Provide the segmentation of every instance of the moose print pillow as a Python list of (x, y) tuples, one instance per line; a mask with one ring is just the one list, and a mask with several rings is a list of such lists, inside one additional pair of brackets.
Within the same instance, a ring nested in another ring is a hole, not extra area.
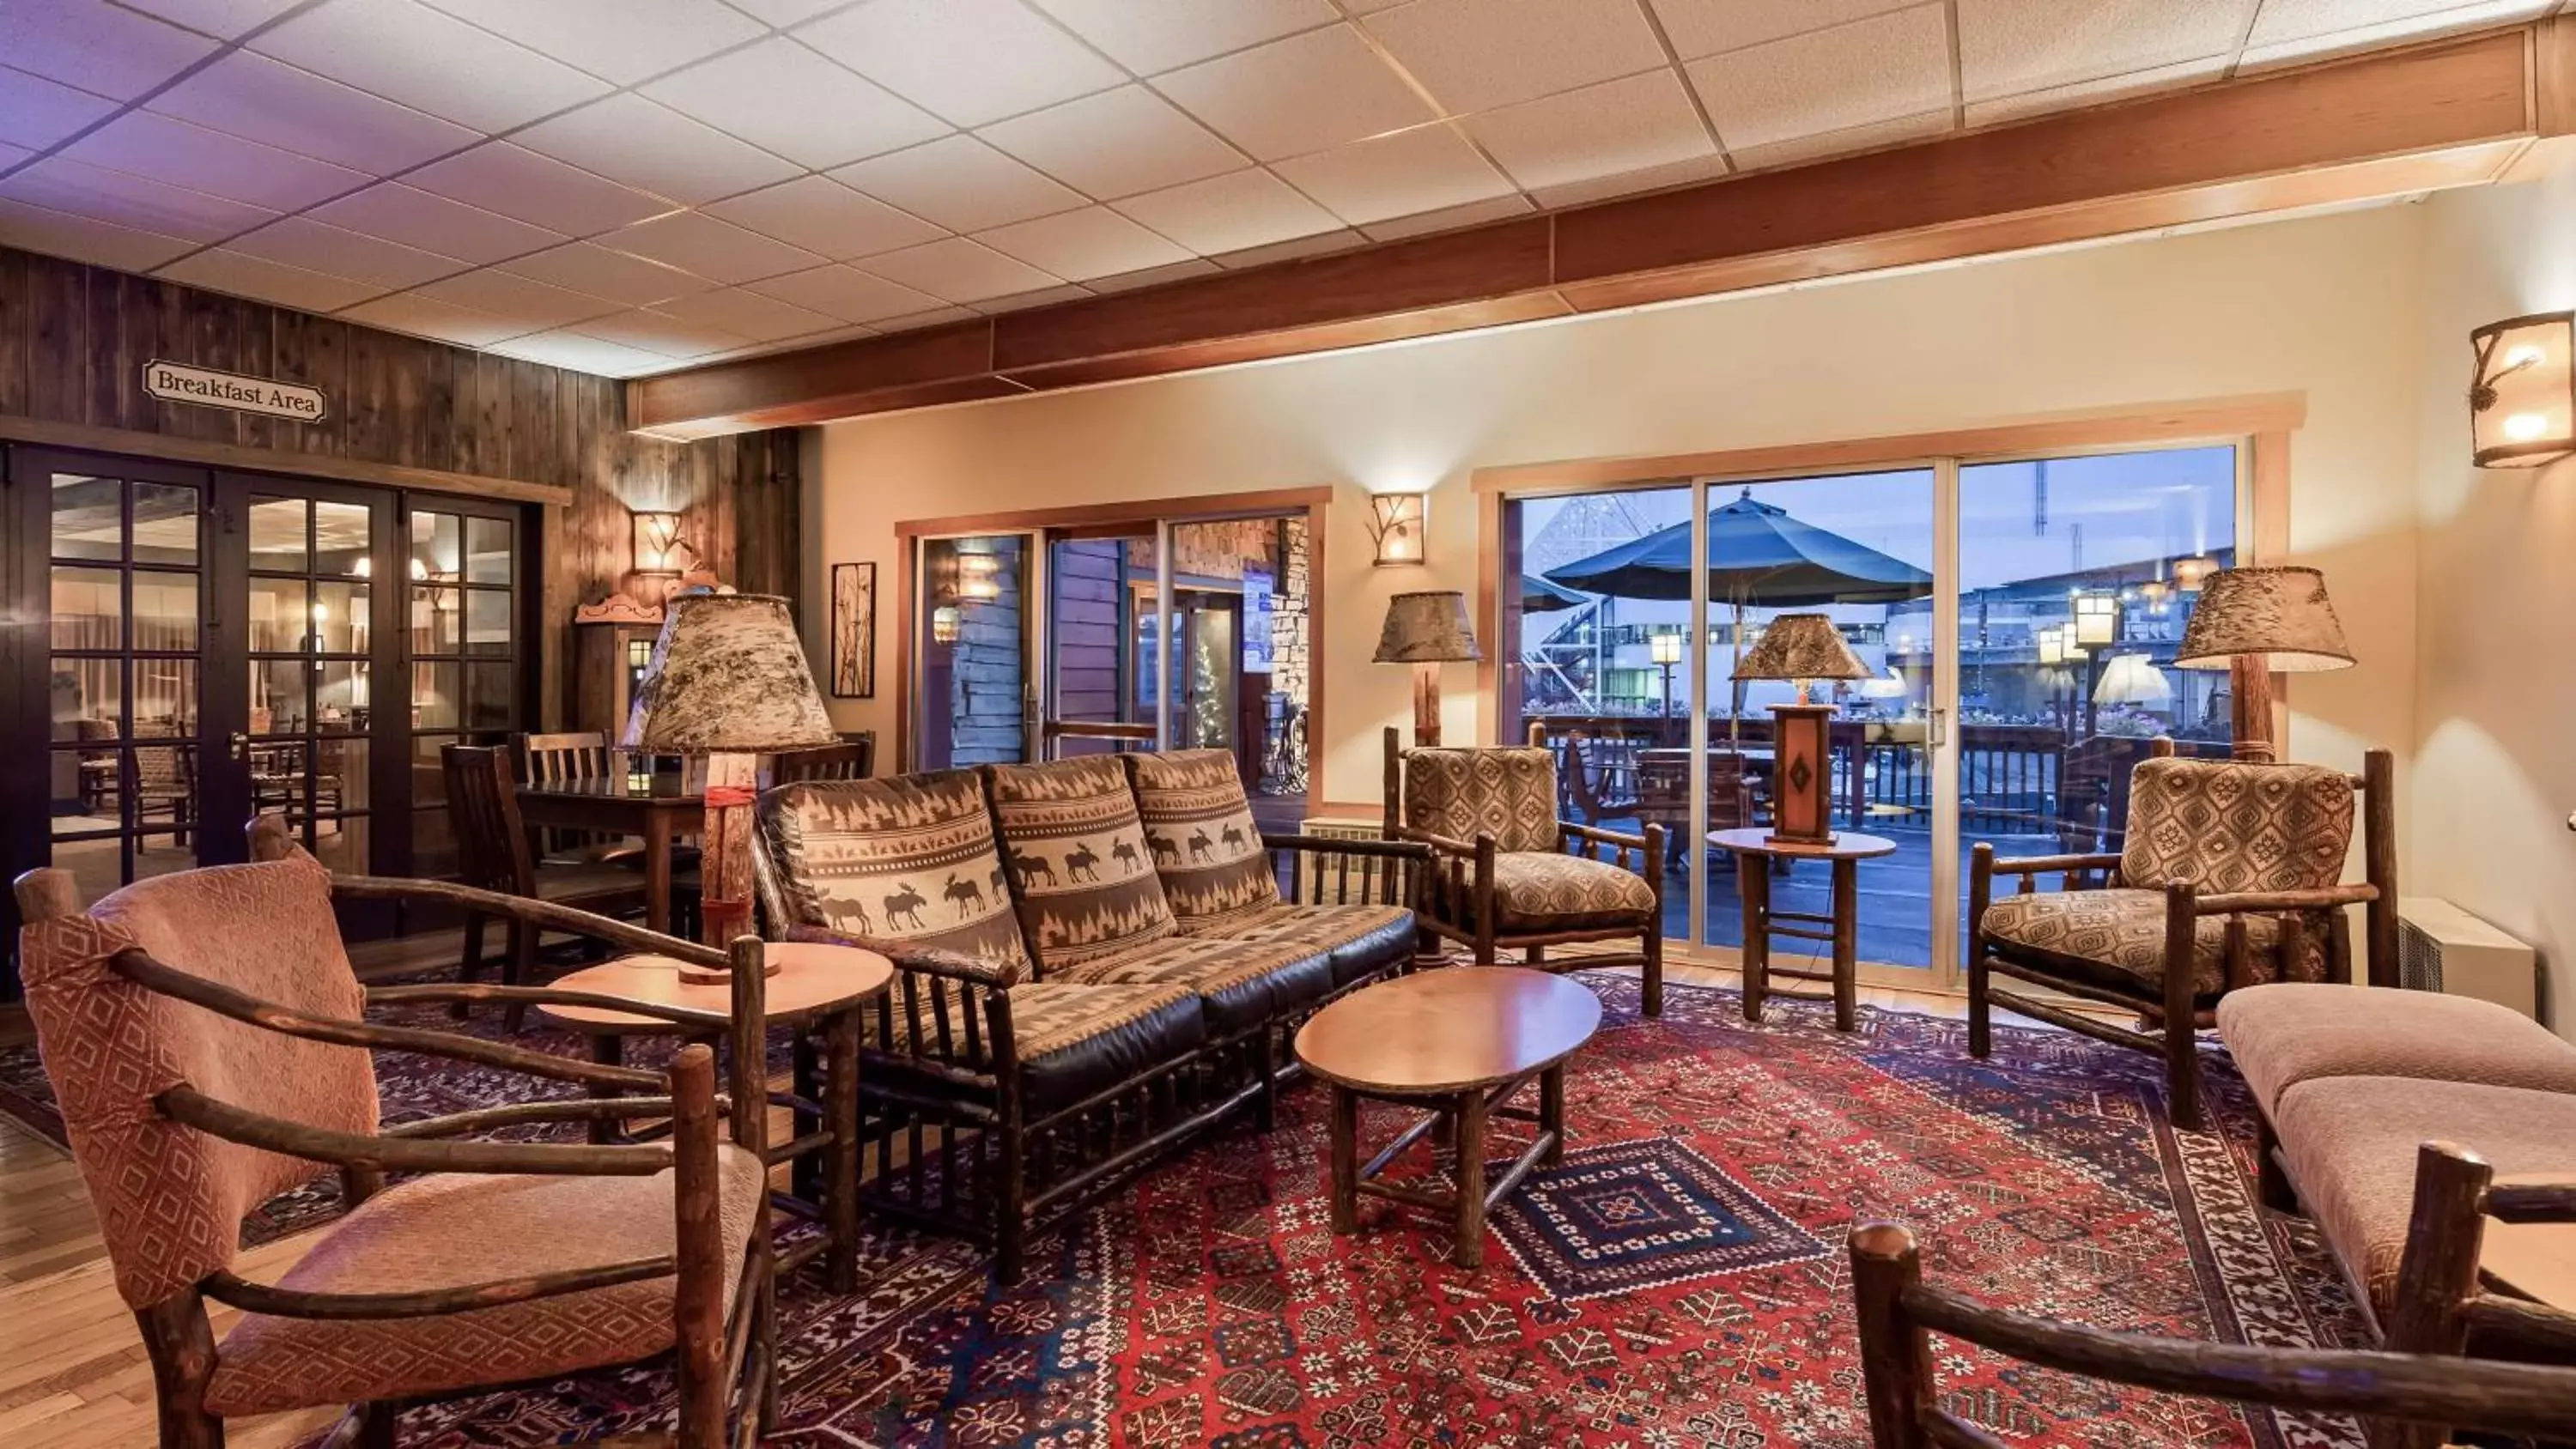
[(1089, 756), (1037, 765), (986, 766), (1008, 869), (1014, 873), (1023, 929), (1041, 974), (1127, 951), (1174, 934), (1175, 924), (1148, 850), (1124, 769), (1114, 756)]
[(1280, 903), (1276, 879), (1245, 797), (1234, 754), (1224, 748), (1124, 755), (1135, 786), (1137, 806), (1149, 850), (1174, 915), (1186, 926), (1256, 911)]
[(940, 948), (975, 957), (1004, 970), (1011, 981), (1026, 979), (1029, 969), (979, 780), (973, 771), (959, 770), (887, 779), (801, 783), (768, 792), (761, 801), (761, 821), (795, 922), (877, 942)]

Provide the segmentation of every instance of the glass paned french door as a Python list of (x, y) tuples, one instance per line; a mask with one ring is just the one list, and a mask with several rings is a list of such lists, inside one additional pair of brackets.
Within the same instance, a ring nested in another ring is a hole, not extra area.
[(1037, 548), (1030, 534), (923, 539), (919, 544), (916, 615), (919, 624), (914, 757), (918, 769), (929, 770), (1037, 760), (1038, 612), (1033, 606)]
[(420, 500), (408, 509), (391, 555), (401, 591), (402, 640), (408, 667), (408, 713), (397, 718), (395, 736), (408, 766), (412, 806), (408, 828), (414, 869), (421, 874), (449, 874), (456, 866), (453, 826), (448, 815), (441, 751), (450, 744), (495, 744), (528, 727), (524, 701), (529, 651), (523, 624), (522, 531), (508, 510), (482, 511), (459, 500)]

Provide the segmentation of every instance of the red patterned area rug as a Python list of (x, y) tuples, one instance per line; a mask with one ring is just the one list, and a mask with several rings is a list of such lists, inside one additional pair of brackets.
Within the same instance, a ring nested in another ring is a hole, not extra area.
[[(1867, 1439), (1841, 1239), (1854, 1220), (1887, 1215), (1916, 1226), (1938, 1280), (2020, 1308), (2117, 1329), (2293, 1347), (2358, 1342), (2352, 1307), (2306, 1224), (2256, 1210), (2248, 1100), (2220, 1054), (2209, 1054), (2214, 1133), (2177, 1133), (2166, 1120), (2156, 1060), (2058, 1032), (1999, 1030), (1992, 1062), (1967, 1058), (1963, 1023), (1864, 1009), (1857, 1034), (1832, 1033), (1821, 1009), (1789, 1004), (1748, 1028), (1733, 993), (1674, 986), (1662, 1021), (1641, 1021), (1632, 979), (1594, 974), (1609, 1016), (1569, 1073), (1570, 1154), (1497, 1209), (1483, 1271), (1450, 1268), (1445, 1226), (1368, 1202), (1357, 1236), (1332, 1235), (1323, 1198), (1324, 1096), (1294, 1091), (1273, 1134), (1236, 1130), (1152, 1171), (1035, 1251), (1027, 1282), (995, 1291), (976, 1256), (954, 1243), (891, 1232), (871, 1243), (865, 1291), (841, 1299), (806, 1277), (785, 1285), (781, 1445), (1354, 1449), (1364, 1446), (1579, 1446), (1583, 1449), (1862, 1449)], [(2337, 1449), (2361, 1443), (2357, 1427), (2168, 1398), (2019, 1366), (1945, 1340), (1936, 1349), (1949, 1404), (2016, 1445)], [(403, 1442), (440, 1446), (548, 1444), (652, 1423), (669, 1409), (664, 1377), (631, 1372), (413, 1413)], [(1381, 1141), (1402, 1119), (1373, 1110), (1363, 1134)], [(1417, 1148), (1413, 1174), (1444, 1170)]]

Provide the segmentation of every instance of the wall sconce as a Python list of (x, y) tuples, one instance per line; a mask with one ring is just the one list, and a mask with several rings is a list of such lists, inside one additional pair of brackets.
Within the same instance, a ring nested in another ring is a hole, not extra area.
[(955, 596), (960, 599), (987, 602), (997, 600), (1002, 592), (999, 581), (1000, 559), (992, 554), (961, 553), (955, 556)]
[(962, 635), (962, 610), (954, 605), (940, 605), (933, 610), (931, 620), (931, 634), (934, 642), (944, 644), (955, 644)]
[(2078, 591), (2072, 595), (2073, 623), (2073, 648), (2086, 651), (2116, 643), (2118, 635), (2119, 600), (2113, 593)]
[(2571, 367), (2571, 349), (2576, 347), (2576, 313), (2563, 312), (2516, 317), (2480, 328), (2471, 333), (2476, 362), (2470, 397), (2474, 464), (2479, 467), (2534, 468), (2576, 453), (2576, 367)]
[(1421, 493), (1384, 493), (1371, 496), (1372, 518), (1371, 527), (1376, 546), (1375, 565), (1380, 567), (1422, 565), (1425, 561), (1426, 495)]
[(646, 576), (675, 578), (685, 573), (695, 560), (694, 550), (680, 537), (681, 515), (673, 512), (635, 511), (632, 515), (634, 572)]

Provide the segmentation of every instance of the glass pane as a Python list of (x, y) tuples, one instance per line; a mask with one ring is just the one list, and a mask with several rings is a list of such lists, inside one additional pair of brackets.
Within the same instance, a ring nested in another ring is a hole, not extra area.
[(300, 658), (251, 660), (250, 664), (250, 732), (255, 735), (303, 733), (311, 716), (308, 689), (309, 664)]
[(412, 590), (410, 610), (411, 651), (416, 654), (452, 654), (461, 652), (462, 591), (454, 588), (416, 588)]
[(467, 582), (505, 585), (512, 582), (511, 527), (507, 520), (471, 517), (466, 519), (466, 578)]
[(369, 666), (365, 661), (333, 660), (319, 663), (315, 702), (317, 728), (325, 732), (356, 732), (365, 729), (369, 703)]
[(132, 646), (138, 650), (192, 651), (198, 648), (198, 633), (203, 610), (197, 573), (167, 573), (139, 570), (132, 575), (134, 617)]
[(466, 727), (475, 730), (507, 730), (515, 724), (515, 667), (505, 663), (475, 663), (467, 666), (468, 684)]
[[(416, 729), (452, 729), (460, 725), (462, 714), (462, 665), (450, 662), (418, 663), (413, 665), (412, 726)], [(431, 742), (424, 742), (424, 747), (435, 761), (435, 750)]]
[(1022, 706), (1029, 667), (1026, 643), (1027, 572), (1023, 565), (1024, 540), (1016, 535), (930, 541), (924, 549), (921, 702), (921, 759), (926, 769), (1021, 761), (1030, 757)]
[[(1153, 537), (1093, 538), (1057, 540), (1049, 543), (1050, 635), (1053, 652), (1053, 699), (1050, 718), (1067, 724), (1152, 723), (1155, 717), (1151, 696), (1122, 687), (1135, 671), (1122, 657), (1136, 614), (1151, 611), (1151, 588), (1156, 575)], [(1063, 756), (1106, 753), (1119, 747), (1115, 740), (1068, 735), (1058, 737), (1054, 748)], [(859, 685), (854, 657), (850, 678), (834, 682), (835, 692), (854, 693)]]
[(464, 641), (466, 652), (481, 654), (506, 654), (511, 652), (512, 640), (511, 594), (504, 591), (466, 591), (464, 599)]
[(140, 739), (194, 736), (197, 732), (197, 714), (199, 662), (193, 659), (142, 658), (132, 662), (133, 696), (131, 709), (134, 736)]
[(305, 775), (306, 747), (300, 742), (252, 743), (248, 751), (253, 802), (255, 813), (283, 813), (292, 821), (300, 821), (307, 815), (307, 787)]
[(313, 584), (312, 622), (319, 637), (319, 649), (329, 653), (365, 653), (370, 647), (371, 586), (364, 581), (320, 580)]
[(194, 851), (194, 835), (175, 833), (143, 834), (133, 842), (132, 873), (135, 880), (193, 869), (198, 864)]
[(196, 822), (196, 746), (138, 746), (132, 750), (133, 823), (145, 826), (157, 824), (166, 829), (186, 829)]
[(410, 577), (416, 581), (430, 580), (449, 582), (459, 579), (461, 571), (460, 518), (452, 514), (417, 512), (411, 518)]
[(411, 747), (412, 803), (417, 808), (443, 805), (446, 797), (441, 750), (447, 745), (459, 742), (458, 737), (451, 735), (415, 735)]
[(253, 570), (304, 571), (307, 566), (308, 501), (291, 498), (254, 497), (250, 508), (249, 565)]
[(316, 500), (314, 504), (314, 570), (318, 575), (363, 576), (370, 572), (372, 510), (364, 505)]
[(125, 662), (120, 659), (72, 658), (55, 657), (50, 663), (50, 710), (55, 740), (104, 740), (118, 737), (122, 727), (122, 705)]
[(84, 649), (109, 650), (125, 648), (123, 583), (126, 574), (120, 569), (55, 566), (51, 570), (52, 647), (78, 651)]
[(52, 834), (56, 837), (116, 828), (119, 822), (122, 774), (121, 750), (111, 747), (53, 750), (49, 756), (49, 810)]
[(78, 560), (116, 561), (123, 558), (122, 486), (119, 480), (69, 474), (52, 475), (51, 512), (51, 551), (53, 557)]
[(414, 876), (434, 878), (453, 874), (457, 868), (457, 856), (448, 814), (444, 808), (432, 809), (415, 809), (411, 816), (413, 857), (411, 871)]
[(248, 648), (255, 652), (294, 652), (306, 649), (309, 623), (307, 584), (300, 579), (255, 578), (248, 580)]
[(133, 514), (133, 561), (140, 563), (193, 567), (198, 563), (200, 503), (198, 490), (193, 487), (138, 481), (131, 485)]
[(323, 814), (346, 810), (364, 810), (371, 804), (368, 774), (368, 742), (360, 739), (323, 738), (314, 743), (312, 781), (316, 811)]
[(320, 819), (315, 824), (314, 853), (323, 865), (336, 872), (365, 873), (370, 869), (368, 821), (363, 815), (336, 819)]
[(51, 849), (51, 861), (54, 866), (68, 870), (73, 876), (84, 900), (93, 901), (125, 884), (124, 861), (126, 842), (119, 836), (75, 842), (59, 841)]

